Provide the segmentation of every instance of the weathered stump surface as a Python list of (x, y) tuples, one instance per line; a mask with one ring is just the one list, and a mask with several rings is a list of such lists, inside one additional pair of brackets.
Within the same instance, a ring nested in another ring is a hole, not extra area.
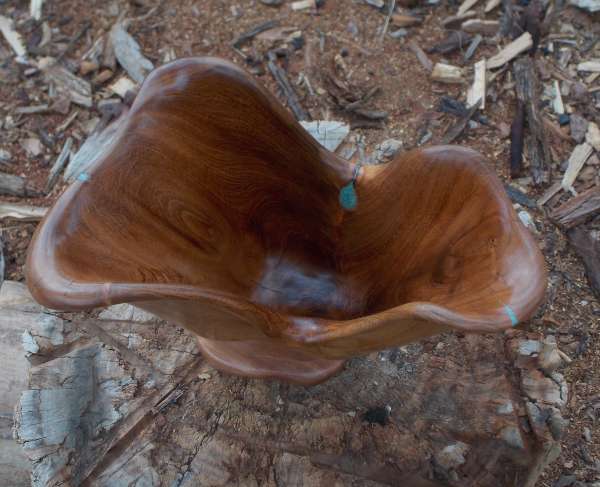
[(23, 336), (33, 364), (27, 390), (23, 391), (16, 413), (15, 434), (33, 465), (33, 485), (154, 486), (321, 486), (432, 486), (490, 486), (533, 485), (542, 467), (557, 454), (563, 421), (559, 413), (567, 394), (563, 377), (554, 370), (561, 361), (554, 345), (520, 333), (512, 336), (460, 336), (454, 334), (352, 360), (339, 375), (319, 386), (307, 387), (223, 375), (208, 366), (198, 354), (194, 337), (180, 328), (161, 322), (129, 305), (119, 305), (94, 315), (54, 315), (34, 305), (24, 288), (11, 283), (12, 292), (18, 289), (23, 299), (5, 301), (5, 285), (0, 296), (0, 307), (39, 323)]

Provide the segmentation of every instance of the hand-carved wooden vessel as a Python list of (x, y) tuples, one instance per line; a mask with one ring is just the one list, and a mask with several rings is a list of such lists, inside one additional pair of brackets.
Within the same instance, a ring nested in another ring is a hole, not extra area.
[(67, 189), (39, 227), (29, 253), (27, 282), (35, 298), (50, 308), (76, 311), (128, 301), (197, 333), (203, 353), (220, 369), (246, 375), (277, 378), (308, 384), (319, 382), (336, 372), (347, 357), (403, 344), (452, 328), (470, 332), (497, 332), (530, 317), (544, 296), (545, 282), (543, 259), (532, 237), (518, 220), (498, 178), (484, 166), (482, 156), (471, 150), (449, 146), (410, 151), (387, 165), (361, 167), (355, 183), (358, 205), (351, 212), (340, 205), (340, 191), (352, 180), (354, 167), (318, 145), (277, 101), (239, 68), (220, 59), (184, 59), (155, 70), (146, 80), (118, 136), (86, 175)]

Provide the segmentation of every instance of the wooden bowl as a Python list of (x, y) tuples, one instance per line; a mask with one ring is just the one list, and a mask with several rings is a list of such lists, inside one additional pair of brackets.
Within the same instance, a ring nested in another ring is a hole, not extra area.
[(469, 149), (448, 146), (419, 149), (400, 155), (390, 164), (361, 167), (355, 183), (357, 206), (352, 211), (341, 206), (340, 192), (352, 182), (354, 167), (319, 145), (267, 91), (234, 64), (211, 57), (179, 60), (158, 69), (149, 75), (116, 138), (92, 167), (64, 192), (37, 230), (28, 255), (27, 281), (34, 298), (45, 306), (61, 310), (82, 310), (128, 302), (196, 332), (203, 353), (217, 368), (243, 375), (276, 378), (307, 384), (318, 383), (337, 371), (348, 357), (404, 344), (450, 329), (472, 332), (499, 332), (530, 317), (543, 298), (546, 278), (543, 260), (533, 238), (518, 220), (498, 178), (487, 168), (481, 155)]

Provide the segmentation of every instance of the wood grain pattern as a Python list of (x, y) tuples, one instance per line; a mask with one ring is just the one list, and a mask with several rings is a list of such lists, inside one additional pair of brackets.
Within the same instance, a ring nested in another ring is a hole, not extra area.
[[(333, 370), (337, 360), (410, 342), (449, 328), (478, 332), (497, 332), (529, 318), (543, 298), (546, 280), (543, 260), (534, 240), (519, 222), (498, 178), (486, 168), (482, 156), (472, 150), (445, 145), (402, 154), (389, 164), (361, 168), (356, 184), (358, 207), (348, 212), (339, 205), (339, 190), (351, 180), (354, 167), (318, 145), (270, 94), (235, 65), (212, 57), (179, 60), (156, 70), (148, 76), (119, 134), (89, 172), (68, 188), (41, 224), (30, 249), (26, 276), (34, 297), (49, 308), (76, 311), (128, 301), (191, 330), (204, 339), (217, 341), (213, 348), (222, 356), (229, 341), (262, 341), (268, 351), (280, 346), (282, 359), (273, 361), (273, 376), (297, 381), (298, 360), (285, 362), (289, 353), (309, 364), (316, 356)], [(253, 357), (261, 356), (260, 346), (239, 363), (239, 372), (251, 374)]]

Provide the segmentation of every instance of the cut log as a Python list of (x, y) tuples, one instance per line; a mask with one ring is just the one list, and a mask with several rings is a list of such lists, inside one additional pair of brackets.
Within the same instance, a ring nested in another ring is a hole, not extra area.
[[(120, 485), (190, 486), (195, 485), (361, 485), (374, 487), (396, 485), (440, 487), (470, 484), (486, 487), (509, 485), (517, 477), (525, 487), (532, 487), (543, 467), (561, 451), (552, 424), (538, 421), (547, 414), (558, 421), (567, 390), (563, 377), (554, 370), (542, 371), (541, 355), (557, 356), (556, 343), (544, 343), (539, 336), (510, 334), (509, 339), (499, 335), (449, 335), (351, 360), (346, 369), (327, 382), (312, 388), (229, 376), (214, 370), (198, 355), (195, 336), (126, 304), (113, 306), (94, 318), (84, 314), (62, 318), (42, 312), (29, 298), (23, 298), (13, 319), (47, 331), (44, 336), (32, 331), (25, 342), (36, 365), (31, 370), (28, 389), (23, 392), (16, 412), (16, 435), (33, 465), (34, 486), (93, 485), (98, 487)], [(441, 349), (449, 350), (444, 358), (439, 357)]]
[(540, 89), (539, 82), (532, 59), (528, 57), (523, 57), (514, 62), (514, 72), (518, 102), (523, 104), (525, 111), (525, 118), (529, 133), (525, 139), (529, 154), (530, 167), (534, 184), (539, 185), (550, 180), (550, 165), (551, 159), (544, 125), (540, 111)]
[(600, 189), (593, 187), (568, 201), (555, 210), (550, 214), (550, 218), (558, 225), (566, 229), (576, 226), (586, 221), (586, 220), (600, 211)]

